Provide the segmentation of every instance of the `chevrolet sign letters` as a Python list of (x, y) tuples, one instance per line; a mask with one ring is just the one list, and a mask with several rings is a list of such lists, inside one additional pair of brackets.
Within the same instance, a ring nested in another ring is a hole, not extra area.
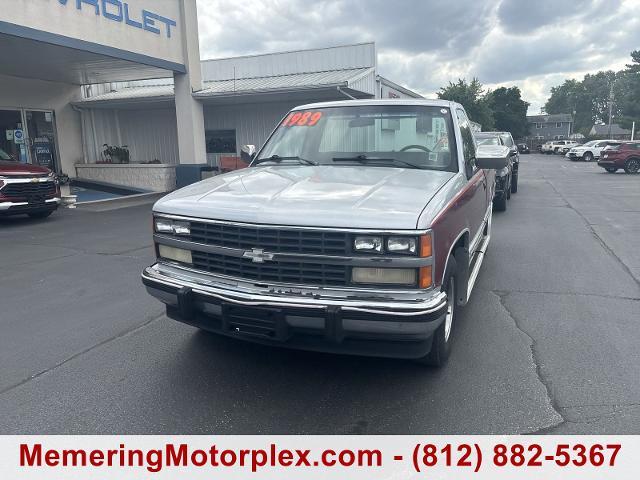
[(163, 29), (166, 34), (167, 38), (171, 38), (171, 28), (177, 25), (176, 21), (144, 9), (137, 15), (132, 16), (127, 2), (119, 0), (71, 0), (58, 0), (61, 5), (67, 5), (67, 3), (75, 3), (77, 9), (82, 10), (84, 6), (94, 10), (96, 15), (101, 15), (110, 20), (121, 23), (123, 22), (127, 25), (136, 28), (142, 29), (159, 35), (164, 34), (160, 28), (162, 24), (166, 27)]

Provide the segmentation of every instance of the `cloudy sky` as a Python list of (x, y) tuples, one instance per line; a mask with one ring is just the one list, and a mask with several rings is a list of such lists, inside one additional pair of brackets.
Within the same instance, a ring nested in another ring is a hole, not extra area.
[(532, 104), (528, 113), (537, 113), (547, 98), (550, 87), (559, 84), (566, 78), (578, 78), (601, 69), (620, 69), (628, 62), (630, 51), (640, 48), (640, 0), (241, 0), (198, 0), (202, 58), (213, 58), (330, 46), (369, 41), (377, 42), (380, 74), (430, 97), (449, 81), (476, 76), (488, 87), (519, 85), (524, 98)]

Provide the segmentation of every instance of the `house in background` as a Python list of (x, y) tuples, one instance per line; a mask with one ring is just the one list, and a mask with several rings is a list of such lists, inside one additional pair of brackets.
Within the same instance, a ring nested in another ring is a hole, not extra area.
[(569, 114), (545, 114), (539, 115), (526, 116), (529, 126), (529, 133), (528, 140), (541, 143), (552, 140), (569, 139), (573, 133), (573, 117)]
[(620, 140), (631, 140), (631, 130), (625, 129), (621, 127), (617, 124), (612, 124), (610, 134), (609, 131), (609, 126), (602, 124), (594, 124), (588, 135), (592, 137), (611, 139)]

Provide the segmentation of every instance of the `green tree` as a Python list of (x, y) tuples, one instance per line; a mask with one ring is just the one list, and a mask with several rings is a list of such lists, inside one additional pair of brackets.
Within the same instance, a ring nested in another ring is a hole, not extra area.
[[(609, 104), (613, 88), (614, 96), (619, 88), (617, 81), (618, 74), (613, 71), (601, 71), (594, 74), (587, 74), (584, 78), (583, 82), (583, 87), (589, 96), (591, 109), (591, 119), (595, 122), (609, 123)], [(619, 109), (614, 107), (613, 114), (614, 118), (619, 116)]]
[(574, 118), (574, 130), (582, 133), (586, 135), (591, 128), (594, 122), (592, 117), (591, 102), (581, 80), (567, 80), (562, 84), (551, 89), (551, 95), (547, 101), (544, 108), (547, 114), (571, 114)]
[(632, 63), (626, 66), (626, 69), (620, 74), (616, 83), (616, 103), (619, 105), (620, 115), (618, 123), (624, 128), (631, 128), (633, 122), (636, 121), (636, 128), (640, 128), (640, 50), (631, 51)]
[(448, 86), (442, 88), (437, 92), (438, 98), (458, 102), (464, 107), (470, 119), (482, 125), (484, 131), (492, 129), (494, 125), (494, 121), (492, 113), (487, 101), (483, 87), (478, 78), (474, 78), (470, 83), (463, 79), (459, 79), (457, 83), (449, 82)]
[(551, 89), (551, 95), (544, 106), (547, 113), (568, 113), (573, 115), (575, 123), (574, 130), (587, 135), (594, 123), (608, 123), (610, 102), (613, 97), (612, 110), (612, 122), (617, 123), (626, 128), (630, 128), (632, 121), (640, 122), (640, 50), (631, 52), (632, 62), (622, 71), (602, 71), (592, 74), (588, 74), (581, 80), (567, 80), (562, 84)]
[(487, 94), (487, 103), (493, 114), (495, 129), (499, 131), (507, 131), (511, 132), (514, 138), (519, 139), (529, 135), (529, 125), (526, 117), (529, 103), (521, 99), (521, 92), (519, 88), (515, 86), (510, 88), (502, 87), (492, 91)]

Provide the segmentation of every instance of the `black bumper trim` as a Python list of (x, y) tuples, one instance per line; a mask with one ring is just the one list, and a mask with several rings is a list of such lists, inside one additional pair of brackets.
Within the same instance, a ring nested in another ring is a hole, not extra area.
[[(143, 277), (143, 283), (147, 288), (159, 290), (177, 296), (177, 305), (166, 305), (167, 315), (171, 319), (215, 333), (234, 338), (262, 344), (280, 347), (334, 353), (397, 358), (419, 358), (429, 353), (432, 341), (432, 334), (401, 334), (391, 333), (345, 332), (344, 320), (417, 323), (429, 325), (429, 332), (435, 331), (443, 321), (447, 305), (432, 313), (413, 317), (404, 317), (343, 311), (339, 306), (328, 306), (324, 308), (310, 309), (287, 307), (248, 307), (229, 304), (196, 292), (188, 287), (179, 288), (159, 283)], [(299, 317), (320, 318), (324, 319), (324, 328), (291, 327), (285, 319), (289, 315)], [(201, 310), (203, 305), (220, 307), (220, 314), (215, 314)]]

